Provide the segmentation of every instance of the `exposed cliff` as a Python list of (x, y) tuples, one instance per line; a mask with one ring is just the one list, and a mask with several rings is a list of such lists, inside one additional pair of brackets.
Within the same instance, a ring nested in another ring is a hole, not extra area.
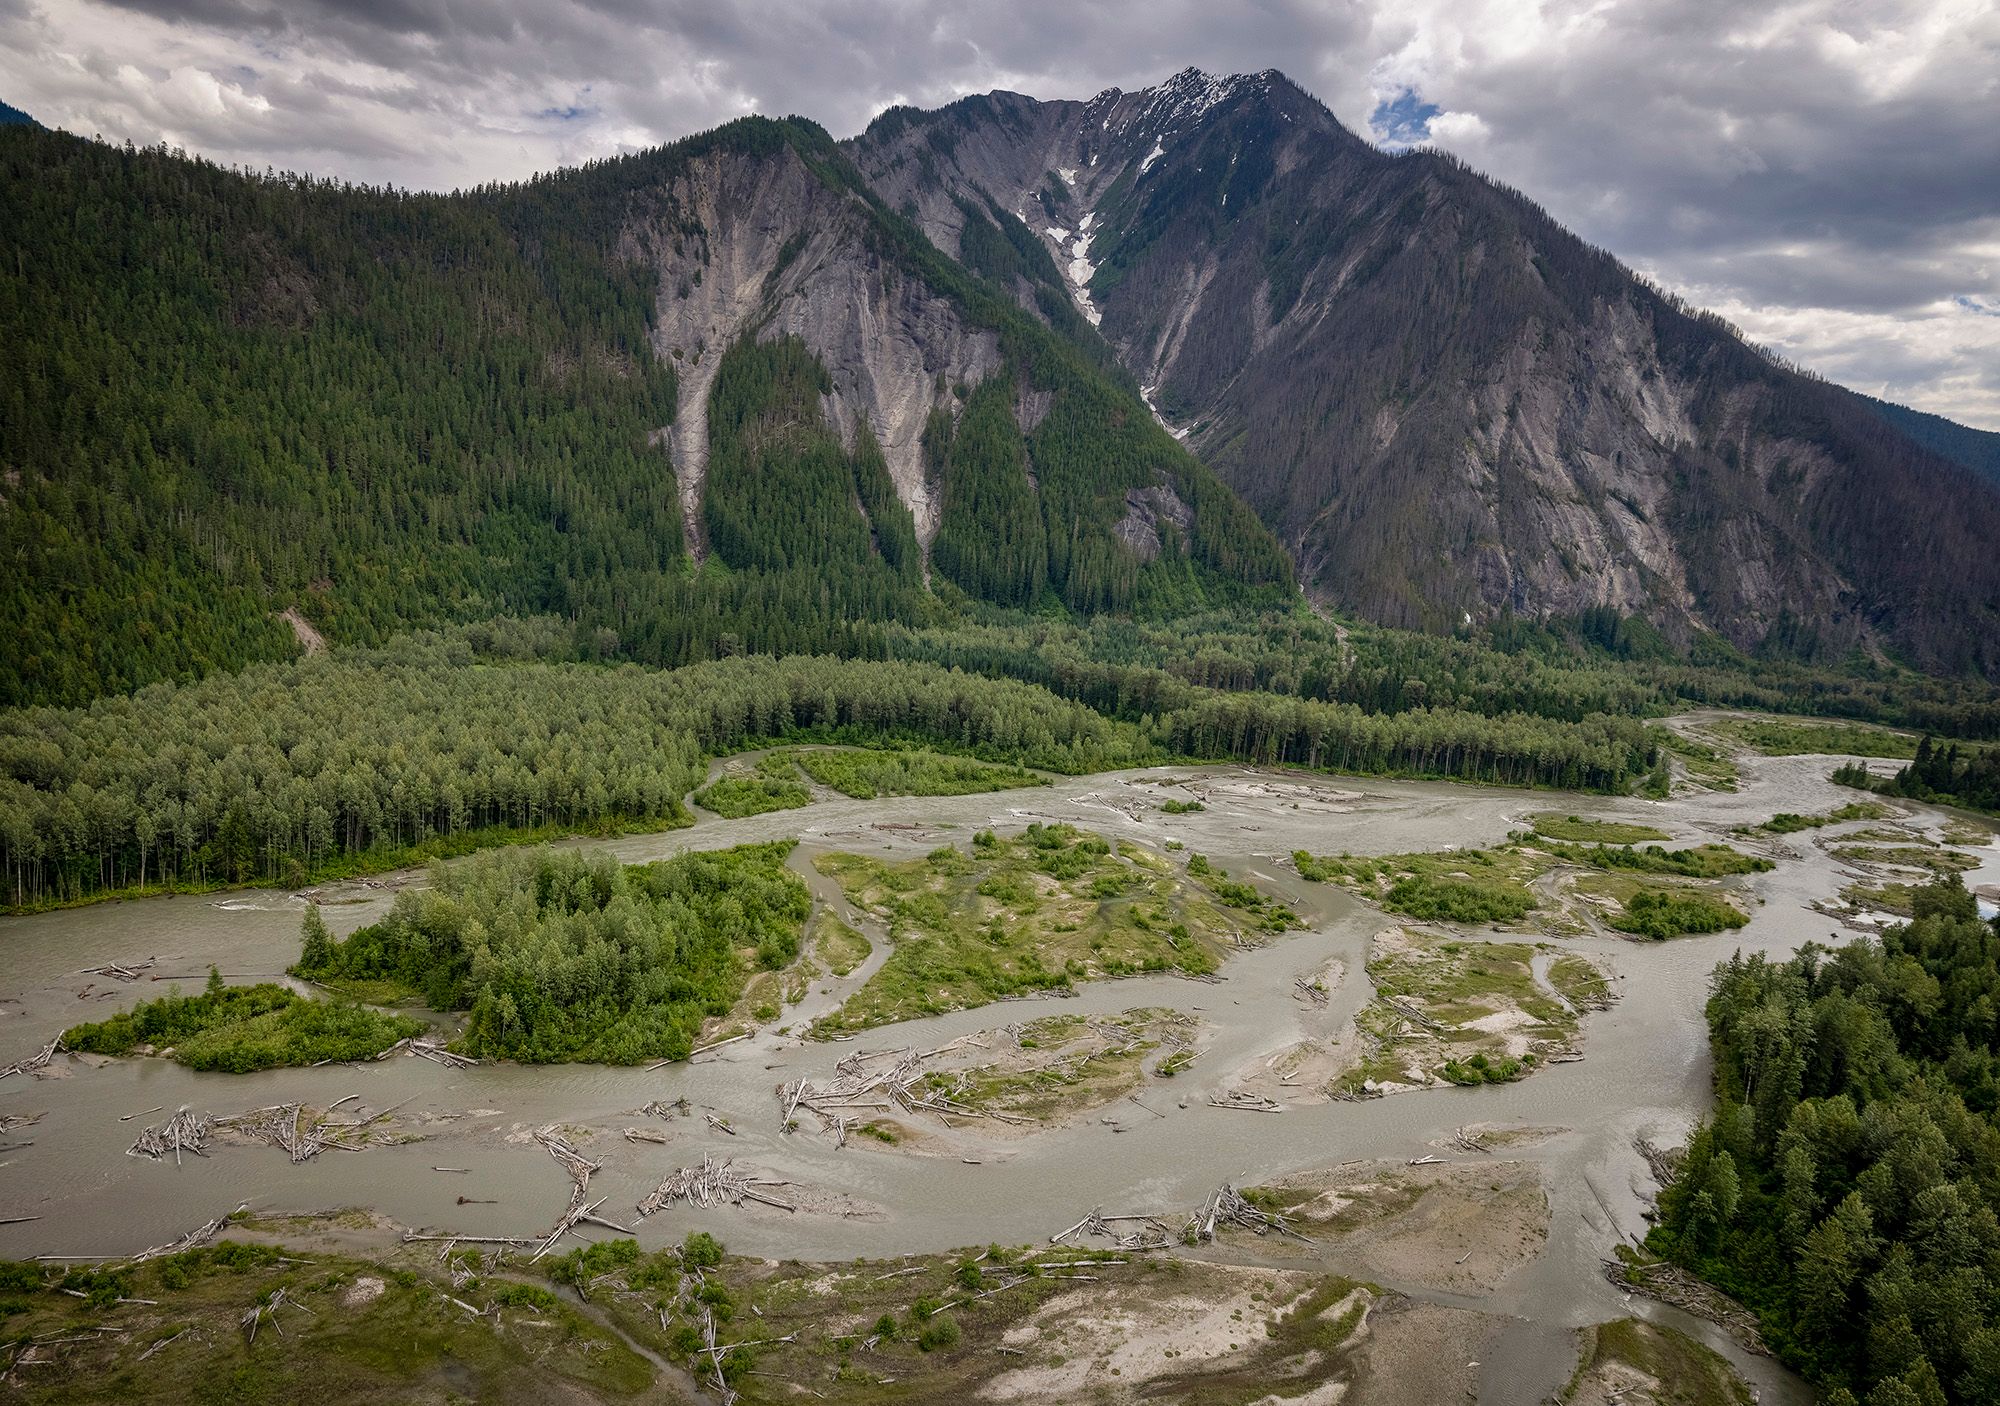
[(1740, 644), (1827, 654), (1882, 645), (1931, 667), (2000, 667), (2000, 497), (1870, 412), (1859, 398), (1769, 362), (1718, 322), (1672, 303), (1558, 226), (1531, 202), (1436, 153), (1386, 154), (1347, 132), (1323, 107), (1274, 71), (1219, 80), (1190, 70), (1151, 90), (1048, 103), (1000, 92), (929, 113), (892, 110), (849, 148), (887, 201), (909, 211), (945, 250), (967, 246), (969, 199), (1015, 216), (1038, 237), (1072, 294), (1169, 425), (1280, 533), (1314, 594), (1388, 623), (1442, 627), (1503, 612), (1567, 615), (1597, 605), (1647, 615), (1684, 639), (1701, 626)]

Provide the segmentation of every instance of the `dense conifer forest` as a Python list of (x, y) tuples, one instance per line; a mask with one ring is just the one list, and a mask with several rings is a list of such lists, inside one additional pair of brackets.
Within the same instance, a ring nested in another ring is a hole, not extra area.
[[(292, 608), (335, 643), (378, 644), (408, 626), (548, 612), (587, 624), (602, 651), (665, 666), (745, 652), (867, 652), (875, 622), (938, 618), (909, 521), (868, 432), (843, 450), (817, 411), (826, 372), (795, 342), (714, 350), (728, 361), (716, 389), (704, 521), (718, 548), (713, 570), (692, 572), (663, 431), (676, 419), (677, 372), (649, 341), (657, 289), (647, 241), (701, 236), (673, 192), (692, 161), (719, 153), (751, 163), (793, 155), (860, 209), (860, 229), (888, 275), (921, 279), (998, 337), (1014, 374), (964, 388), (968, 423), (951, 447), (942, 578), (975, 597), (1010, 605), (1158, 611), (1290, 590), (1290, 564), (1256, 518), (1152, 421), (1102, 348), (1065, 341), (878, 205), (827, 135), (807, 122), (749, 119), (673, 146), (511, 185), (446, 196), (352, 187), (291, 173), (250, 176), (168, 151), (121, 149), (23, 125), (0, 130), (0, 196), (11, 216), (0, 276), (0, 632), (21, 644), (0, 659), (0, 703), (67, 702), (287, 656), (296, 648), (279, 612)], [(1150, 566), (1112, 535), (1128, 490), (1167, 484), (1190, 509), (1191, 530)], [(1046, 418), (1025, 438), (1006, 403), (1015, 382), (1049, 398)], [(1010, 501), (1004, 527), (978, 514)]]
[(1864, 765), (1850, 762), (1832, 775), (1835, 782), (1891, 795), (2000, 814), (2000, 748), (1965, 748), (1927, 736), (1920, 743), (1912, 762), (1889, 778), (1877, 778)]
[(1832, 950), (1810, 944), (1788, 963), (1738, 955), (1716, 968), (1707, 1012), (1717, 1067), (1717, 1113), (1693, 1138), (1680, 1173), (1664, 1193), (1654, 1244), (1755, 1308), (1767, 1339), (1822, 1388), (1829, 1406), (1930, 1406), (2000, 1400), (2000, 1088), (1995, 993), (2000, 986), (2000, 922), (1979, 920), (1972, 896), (1952, 876), (1916, 891), (1913, 921)]

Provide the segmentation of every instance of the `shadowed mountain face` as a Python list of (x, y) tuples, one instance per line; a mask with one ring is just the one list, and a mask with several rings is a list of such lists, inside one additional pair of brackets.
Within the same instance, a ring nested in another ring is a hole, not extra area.
[[(1275, 71), (1220, 80), (1190, 70), (1151, 90), (1054, 103), (999, 92), (928, 113), (892, 109), (847, 148), (887, 203), (915, 219), (933, 240), (1053, 322), (1058, 290), (1101, 332), (1166, 423), (1253, 506), (1289, 547), (1312, 594), (1387, 623), (1440, 628), (1504, 613), (1571, 615), (1598, 605), (1647, 616), (1682, 640), (1707, 627), (1739, 644), (1828, 656), (1880, 647), (1932, 669), (2000, 666), (2000, 497), (1961, 466), (1914, 440), (1860, 397), (1770, 362), (1723, 325), (1662, 296), (1521, 197), (1437, 153), (1386, 154), (1344, 130), (1326, 109)], [(1047, 258), (997, 257), (1033, 237)]]

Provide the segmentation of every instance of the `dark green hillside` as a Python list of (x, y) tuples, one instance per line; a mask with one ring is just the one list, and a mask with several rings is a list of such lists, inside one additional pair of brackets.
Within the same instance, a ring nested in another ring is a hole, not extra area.
[[(675, 373), (648, 344), (655, 289), (648, 242), (699, 237), (699, 222), (673, 204), (673, 179), (699, 156), (764, 161), (793, 153), (848, 203), (884, 277), (919, 277), (999, 334), (1016, 379), (1054, 399), (1048, 515), (1064, 524), (1048, 582), (1082, 609), (1132, 607), (1140, 562), (1110, 536), (1127, 488), (1167, 479), (1198, 509), (1193, 558), (1236, 581), (1288, 585), (1289, 569), (1274, 541), (1082, 350), (1033, 321), (869, 199), (834, 144), (809, 123), (748, 120), (674, 146), (514, 185), (443, 197), (345, 186), (289, 174), (255, 179), (162, 151), (119, 149), (25, 126), (0, 130), (0, 185), (14, 257), (0, 262), (0, 632), (20, 644), (0, 660), (0, 702), (65, 702), (293, 653), (292, 631), (273, 614), (294, 606), (334, 642), (375, 643), (408, 624), (544, 612), (575, 622), (602, 649), (670, 665), (742, 649), (868, 651), (866, 622), (929, 607), (890, 585), (915, 579), (914, 541), (864, 438), (845, 470), (867, 518), (841, 510), (835, 545), (800, 553), (804, 515), (829, 507), (825, 434), (801, 422), (791, 440), (743, 447), (706, 513), (729, 539), (724, 579), (689, 577), (670, 462), (659, 432), (675, 418)], [(760, 509), (727, 487), (753, 470), (775, 483), (817, 482), (816, 497)], [(873, 539), (865, 580), (829, 568), (858, 551), (857, 529)], [(769, 422), (775, 406), (723, 405), (729, 423)], [(793, 366), (775, 393), (795, 412), (804, 369)]]

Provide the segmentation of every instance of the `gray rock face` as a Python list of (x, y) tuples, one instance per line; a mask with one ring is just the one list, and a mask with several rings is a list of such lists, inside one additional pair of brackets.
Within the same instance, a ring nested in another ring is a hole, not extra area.
[(631, 256), (649, 258), (659, 274), (654, 345), (679, 371), (679, 403), (669, 443), (690, 542), (701, 555), (700, 504), (708, 451), (708, 404), (723, 350), (741, 337), (799, 336), (827, 368), (835, 385), (824, 408), (851, 448), (855, 431), (865, 418), (880, 444), (899, 497), (909, 507), (926, 548), (937, 532), (936, 496), (925, 475), (921, 438), (928, 416), (940, 405), (956, 408), (950, 385), (978, 383), (1002, 366), (998, 338), (991, 330), (967, 326), (954, 305), (916, 279), (884, 276), (884, 266), (868, 250), (857, 196), (829, 188), (787, 147), (757, 160), (724, 151), (695, 160), (670, 194), (680, 224), (694, 226), (692, 234), (661, 227), (633, 231)]
[(1188, 71), (1151, 90), (1052, 103), (1000, 92), (929, 113), (887, 113), (848, 149), (890, 205), (907, 211), (946, 252), (961, 252), (967, 199), (989, 201), (1031, 229), (1162, 420), (1251, 504), (1291, 550), (1310, 594), (1392, 624), (1444, 628), (1501, 614), (1570, 615), (1595, 606), (1647, 616), (1681, 640), (1704, 628), (1748, 648), (1771, 642), (1831, 654), (1857, 646), (1888, 649), (1933, 667), (2000, 667), (2000, 495), (1892, 428), (1854, 396), (1771, 363), (1718, 321), (1677, 305), (1554, 224), (1538, 207), (1435, 153), (1387, 154), (1349, 134), (1323, 107), (1275, 72), (1221, 79)]

